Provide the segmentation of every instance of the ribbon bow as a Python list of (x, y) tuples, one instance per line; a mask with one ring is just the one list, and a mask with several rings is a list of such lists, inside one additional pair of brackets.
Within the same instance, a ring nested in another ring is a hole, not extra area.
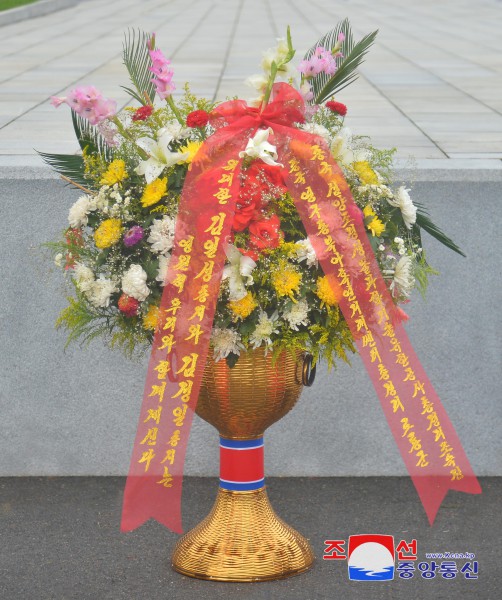
[(354, 203), (349, 187), (323, 139), (294, 127), (295, 123), (304, 121), (305, 107), (302, 97), (289, 84), (274, 84), (271, 101), (261, 112), (240, 100), (225, 102), (212, 112), (211, 121), (216, 131), (201, 147), (187, 174), (180, 202), (173, 250), (160, 307), (159, 324), (154, 338), (145, 387), (144, 398), (125, 491), (121, 528), (124, 532), (134, 529), (152, 517), (177, 532), (181, 532), (181, 497), (184, 456), (208, 350), (213, 320), (225, 258), (224, 245), (230, 233), (240, 186), (241, 161), (237, 156), (259, 127), (271, 127), (286, 184), (323, 270), (331, 286), (341, 294), (340, 307), (377, 393), (397, 444), (423, 504), (431, 525), (448, 488), (475, 494), (481, 490), (448, 416), (416, 356), (400, 321), (399, 315), (380, 273), (366, 234), (360, 209)]

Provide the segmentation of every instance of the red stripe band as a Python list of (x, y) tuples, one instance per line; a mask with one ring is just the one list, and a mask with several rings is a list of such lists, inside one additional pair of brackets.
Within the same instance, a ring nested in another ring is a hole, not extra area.
[[(220, 479), (224, 484), (233, 483), (257, 483), (262, 481), (264, 477), (264, 459), (263, 438), (253, 440), (252, 446), (249, 440), (227, 440), (221, 437), (220, 452)], [(227, 487), (225, 484), (221, 487)]]

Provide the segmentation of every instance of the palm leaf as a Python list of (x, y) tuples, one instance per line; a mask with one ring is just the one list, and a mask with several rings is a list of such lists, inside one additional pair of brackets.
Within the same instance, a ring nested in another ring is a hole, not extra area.
[(335, 46), (340, 33), (345, 34), (345, 39), (342, 43), (341, 47), (341, 51), (344, 57), (339, 64), (336, 73), (332, 76), (322, 73), (317, 76), (310, 81), (314, 97), (313, 103), (318, 104), (324, 101), (335, 93), (340, 91), (349, 85), (359, 77), (356, 70), (360, 65), (376, 37), (378, 30), (367, 35), (355, 44), (348, 18), (341, 22), (332, 30), (323, 36), (305, 55), (305, 59), (309, 59), (314, 52), (316, 47), (321, 46), (327, 49), (331, 49)]
[(155, 87), (151, 81), (152, 74), (148, 69), (151, 65), (151, 61), (147, 44), (150, 37), (147, 33), (134, 30), (129, 30), (125, 35), (125, 39), (123, 45), (123, 62), (127, 69), (134, 89), (123, 86), (120, 86), (126, 91), (142, 105), (150, 104), (145, 97), (145, 91), (152, 104), (155, 96)]
[(424, 207), (417, 203), (415, 203), (417, 207), (416, 221), (416, 225), (427, 232), (441, 243), (462, 256), (466, 256), (460, 248), (445, 234), (433, 223)]
[(93, 155), (99, 154), (107, 161), (113, 160), (113, 149), (107, 145), (103, 137), (97, 128), (89, 123), (89, 121), (81, 117), (72, 110), (71, 113), (74, 130), (79, 144), (82, 150)]
[(86, 187), (91, 187), (89, 182), (85, 176), (85, 167), (83, 157), (80, 155), (54, 154), (38, 152), (45, 162), (60, 174), (80, 185)]

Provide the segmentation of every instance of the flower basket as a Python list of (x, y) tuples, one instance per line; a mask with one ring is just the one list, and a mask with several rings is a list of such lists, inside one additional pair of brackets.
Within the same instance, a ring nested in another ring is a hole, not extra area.
[[(344, 20), (309, 49), (295, 71), (291, 66), (295, 53), (290, 34), (263, 55), (263, 74), (249, 79), (259, 95), (254, 101), (232, 100), (216, 104), (193, 95), (188, 87), (175, 102), (172, 64), (156, 46), (155, 36), (132, 32), (124, 40), (124, 62), (131, 78), (131, 105), (117, 114), (116, 105), (90, 86), (73, 89), (66, 97), (53, 98), (53, 105), (69, 104), (82, 155), (42, 155), (70, 183), (84, 193), (69, 210), (69, 226), (60, 240), (52, 244), (56, 262), (65, 272), (74, 291), (57, 324), (69, 331), (69, 340), (87, 342), (99, 336), (129, 356), (146, 349), (150, 355), (144, 398), (125, 492), (122, 529), (128, 532), (152, 516), (175, 531), (181, 531), (180, 503), (185, 449), (194, 411), (215, 424), (225, 439), (244, 441), (262, 436), (266, 420), (252, 433), (246, 429), (251, 420), (240, 411), (243, 404), (262, 417), (271, 410), (278, 377), (275, 365), (298, 364), (298, 357), (309, 353), (314, 365), (323, 358), (331, 367), (357, 349), (371, 378), (396, 441), (431, 523), (448, 488), (472, 492), (480, 490), (453, 428), (401, 325), (408, 318), (402, 308), (416, 286), (423, 293), (434, 270), (427, 262), (421, 239), (424, 230), (458, 253), (462, 251), (431, 220), (425, 208), (412, 202), (407, 188), (393, 184), (391, 151), (377, 150), (367, 138), (353, 135), (343, 124), (348, 108), (337, 99), (342, 89), (356, 79), (356, 70), (375, 38), (376, 31), (355, 42), (348, 22)], [(202, 577), (245, 580), (283, 576), (304, 570), (311, 562), (311, 551), (300, 541), (302, 562), (249, 573), (228, 566), (220, 573), (185, 566), (177, 550), (174, 563), (179, 571)], [(258, 355), (265, 361), (249, 382), (245, 377), (247, 360)], [(208, 372), (218, 380), (216, 400), (209, 402)], [(238, 393), (227, 395), (234, 367)], [(219, 421), (229, 405), (231, 418)]]

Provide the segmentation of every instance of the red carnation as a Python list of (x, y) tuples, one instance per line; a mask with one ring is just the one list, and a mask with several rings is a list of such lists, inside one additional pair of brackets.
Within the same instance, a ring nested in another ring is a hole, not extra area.
[(123, 293), (120, 297), (118, 301), (118, 308), (125, 316), (130, 317), (136, 316), (138, 311), (139, 305), (139, 301), (136, 299)]
[(132, 118), (133, 121), (144, 121), (149, 117), (150, 117), (153, 112), (154, 108), (152, 105), (146, 105), (137, 109), (133, 115)]
[(203, 127), (208, 123), (209, 119), (209, 115), (206, 111), (202, 110), (197, 110), (188, 114), (186, 119), (186, 123), (188, 127), (193, 128), (199, 127), (199, 128)]
[(347, 107), (344, 103), (334, 101), (330, 101), (326, 103), (326, 107), (330, 109), (333, 112), (337, 113), (342, 116), (345, 116), (347, 112)]

